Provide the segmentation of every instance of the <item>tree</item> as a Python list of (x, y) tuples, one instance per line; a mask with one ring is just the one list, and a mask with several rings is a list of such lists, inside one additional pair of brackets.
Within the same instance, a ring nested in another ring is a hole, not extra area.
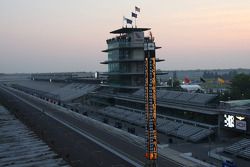
[(244, 74), (237, 74), (239, 75), (234, 75), (236, 76), (232, 79), (231, 90), (231, 98), (234, 99), (250, 99), (250, 75)]
[(171, 87), (173, 86), (173, 79), (171, 78), (170, 77), (167, 81), (167, 85)]
[(180, 81), (178, 80), (174, 80), (173, 85), (174, 88), (179, 88), (180, 86)]

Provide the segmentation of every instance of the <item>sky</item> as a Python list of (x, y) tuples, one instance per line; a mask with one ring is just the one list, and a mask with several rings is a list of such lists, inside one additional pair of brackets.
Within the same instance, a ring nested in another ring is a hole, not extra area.
[(142, 8), (137, 20), (137, 27), (150, 27), (155, 39), (156, 44), (162, 47), (157, 53), (157, 57), (167, 60), (158, 64), (156, 69), (167, 70), (206, 69), (241, 68), (250, 68), (250, 0), (156, 0), (82, 0), (4, 0), (0, 0), (0, 73), (11, 73), (62, 72), (87, 71), (107, 71), (107, 66), (98, 63), (107, 59), (107, 54), (100, 52), (106, 48), (106, 39), (114, 36), (108, 32), (122, 27), (123, 16), (130, 17), (135, 5)]

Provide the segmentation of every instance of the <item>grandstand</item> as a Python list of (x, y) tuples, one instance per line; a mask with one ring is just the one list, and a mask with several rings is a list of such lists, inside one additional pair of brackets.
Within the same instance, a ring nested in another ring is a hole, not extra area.
[(60, 88), (53, 91), (50, 93), (58, 95), (61, 101), (70, 101), (74, 99), (76, 99), (96, 89), (99, 86), (92, 84), (76, 83), (72, 83)]
[[(95, 116), (102, 120), (103, 120), (103, 116), (111, 117), (119, 121), (129, 123), (143, 128), (145, 123), (144, 106), (144, 89), (140, 89), (132, 93), (126, 92), (123, 93), (119, 92), (112, 93), (112, 90), (102, 87), (98, 84), (90, 84), (82, 82), (58, 82), (24, 81), (20, 81), (18, 82), (10, 82), (9, 84), (15, 88), (47, 100), (52, 100), (52, 102), (62, 102), (59, 104), (77, 112), (87, 111), (81, 109), (80, 99), (85, 99), (90, 101), (91, 105), (99, 109), (93, 111), (99, 113)], [(177, 137), (192, 142), (198, 142), (211, 136), (218, 136), (218, 119), (220, 112), (220, 110), (214, 106), (209, 106), (216, 99), (216, 95), (196, 93), (181, 92), (159, 89), (157, 92), (157, 128), (160, 133)], [(248, 157), (250, 150), (250, 148), (246, 147), (237, 153), (237, 155)], [(228, 112), (228, 109), (220, 113), (223, 117), (223, 113)]]
[(29, 76), (30, 79), (31, 77), (31, 80), (36, 81), (55, 82), (68, 83), (77, 82), (81, 82), (95, 84), (100, 84), (101, 82), (105, 82), (107, 78), (104, 76), (99, 77), (99, 72), (94, 73), (92, 72), (64, 72), (62, 73), (34, 73)]
[(31, 74), (31, 78), (32, 80), (45, 81), (69, 81), (75, 76), (76, 76), (75, 74), (71, 73), (44, 73), (40, 74)]
[(250, 139), (247, 139), (245, 138), (235, 143), (230, 146), (226, 147), (224, 151), (228, 153), (230, 153), (238, 156), (241, 157), (245, 158), (250, 159)]
[[(212, 94), (193, 93), (176, 91), (164, 90), (162, 89), (157, 91), (157, 99), (158, 101), (180, 103), (185, 104), (189, 104), (191, 103), (196, 105), (203, 106), (214, 100), (217, 96), (218, 95)], [(134, 96), (139, 98), (144, 96), (144, 90), (142, 89), (139, 90), (132, 94)]]
[[(158, 107), (158, 130), (162, 133), (175, 136), (187, 140), (195, 142), (203, 139), (214, 133), (216, 131), (217, 125), (216, 119), (217, 115), (212, 112), (207, 112), (205, 107), (192, 109), (191, 105), (199, 104), (198, 107), (205, 106), (207, 102), (212, 100), (217, 96), (213, 95), (195, 93), (181, 92), (165, 90), (161, 90), (157, 91), (158, 95), (158, 105), (164, 107)], [(70, 83), (66, 83), (33, 81), (25, 81), (16, 83), (11, 86), (37, 96), (57, 102), (69, 103), (76, 102), (75, 100), (95, 91), (100, 86), (96, 84), (78, 83), (74, 82)], [(116, 99), (115, 103), (111, 106), (107, 100), (106, 107), (99, 111), (101, 114), (134, 124), (143, 127), (145, 122), (143, 107), (144, 105), (143, 99), (144, 95), (144, 89), (140, 89), (131, 95), (121, 93), (117, 94), (103, 93), (97, 92), (98, 96), (105, 96), (105, 98), (101, 97), (102, 101), (106, 101), (104, 99)], [(176, 109), (171, 109), (165, 105), (170, 102), (170, 108), (174, 107)], [(194, 114), (196, 111), (201, 113), (198, 115)], [(137, 107), (140, 103), (143, 108)], [(207, 122), (202, 121), (202, 113), (205, 121)], [(216, 123), (209, 123), (210, 120)], [(174, 112), (165, 112), (171, 110)], [(183, 108), (177, 110), (181, 106)], [(126, 104), (130, 103), (132, 106)], [(80, 110), (79, 106), (77, 110)], [(180, 114), (175, 116), (174, 114)], [(190, 112), (187, 113), (188, 109)], [(133, 103), (129, 100), (131, 99)], [(209, 114), (214, 114), (210, 116)]]
[[(178, 119), (182, 119), (183, 121), (188, 120), (192, 122), (191, 124), (194, 124), (194, 122), (207, 124), (203, 127), (214, 128), (218, 128), (218, 116), (219, 114), (218, 109), (215, 108), (215, 103), (211, 103), (218, 96), (214, 95), (195, 93), (182, 92), (159, 89), (157, 92), (158, 96), (157, 97), (157, 113), (168, 117), (168, 118), (172, 117), (172, 120)], [(104, 91), (100, 90), (91, 94), (92, 98), (90, 100), (97, 106), (103, 104), (103, 101), (107, 101), (107, 105), (119, 105), (125, 107), (141, 110), (144, 110), (144, 89), (140, 89), (131, 94), (119, 93), (108, 93)], [(200, 98), (198, 103), (196, 98)], [(113, 101), (113, 104), (109, 103)]]
[(202, 129), (202, 130), (196, 133), (189, 137), (190, 140), (196, 142), (200, 140), (201, 139), (205, 138), (211, 134), (215, 133), (214, 132), (213, 130), (209, 129)]
[(30, 81), (24, 81), (26, 82), (21, 82), (12, 84), (12, 88), (13, 87), (17, 89), (22, 90), (28, 93), (45, 98), (49, 98), (58, 101), (69, 102), (73, 100), (83, 96), (93, 91), (98, 88), (98, 85), (94, 84), (78, 83), (68, 83), (70, 84), (62, 83), (54, 83), (52, 84), (48, 82)]
[[(173, 118), (169, 118), (161, 115), (162, 116), (158, 116), (157, 121), (158, 131), (162, 132), (163, 133), (172, 135), (181, 138), (195, 142), (199, 141), (205, 138), (214, 133), (214, 131), (197, 125), (198, 124), (189, 124), (185, 123), (181, 120), (173, 120)], [(142, 127), (144, 126), (144, 113), (143, 111), (121, 106), (109, 106), (96, 111), (100, 114), (101, 114), (117, 119), (121, 121), (125, 121)]]
[(54, 90), (65, 86), (66, 84), (67, 83), (53, 82), (54, 83), (39, 81), (34, 81), (29, 80), (25, 81), (22, 81), (10, 83), (13, 85), (13, 84), (28, 88), (29, 88), (40, 91), (49, 92), (54, 91)]

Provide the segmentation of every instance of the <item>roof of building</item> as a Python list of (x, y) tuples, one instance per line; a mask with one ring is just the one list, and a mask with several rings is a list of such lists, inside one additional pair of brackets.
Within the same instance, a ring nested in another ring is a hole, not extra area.
[(115, 34), (129, 33), (134, 32), (138, 32), (150, 30), (150, 28), (132, 28), (124, 27), (110, 32), (110, 33)]
[[(109, 60), (101, 62), (100, 64), (107, 64), (111, 63), (124, 62), (144, 62), (144, 59), (123, 59), (121, 60)], [(157, 62), (166, 61), (163, 59), (156, 58), (156, 62)]]
[(70, 167), (65, 161), (54, 152), (53, 152), (49, 146), (40, 139), (34, 133), (18, 120), (7, 110), (0, 105), (0, 124), (1, 124), (0, 128), (1, 140), (0, 139), (1, 157), (0, 166), (13, 166), (11, 167), (18, 166), (50, 166), (59, 167), (61, 166), (66, 167)]
[[(183, 110), (205, 114), (212, 115), (218, 115), (219, 113), (217, 108), (215, 108), (211, 102), (213, 100), (217, 97), (217, 95), (205, 94), (197, 93), (193, 93), (174, 91), (163, 90), (161, 89), (162, 90), (157, 90), (157, 105), (159, 106), (176, 109)], [(97, 93), (96, 96), (107, 98), (113, 97), (114, 99), (129, 101), (139, 103), (144, 103), (144, 90), (143, 88), (131, 94), (122, 94), (124, 93), (113, 94), (109, 92)]]
[(246, 106), (250, 106), (250, 99), (247, 99), (243, 100), (237, 100), (225, 101), (224, 103), (229, 105), (231, 107), (237, 107)]
[(25, 81), (21, 82), (13, 83), (12, 86), (28, 92), (38, 94), (41, 96), (45, 96), (48, 98), (54, 98), (58, 100), (65, 101), (70, 101), (80, 97), (87, 94), (92, 91), (98, 88), (100, 86), (97, 84), (75, 83), (58, 83), (54, 82), (50, 83), (51, 82), (33, 81), (28, 81), (24, 82)]
[(236, 107), (237, 108), (225, 109), (221, 109), (221, 112), (226, 113), (237, 114), (247, 116), (249, 117), (250, 115), (250, 108), (246, 108)]
[[(216, 98), (219, 95), (213, 94), (193, 93), (176, 91), (166, 90), (158, 90), (157, 93), (157, 99), (158, 97), (159, 101), (170, 102), (178, 103), (182, 103), (187, 104), (185, 103), (196, 105), (205, 105), (207, 104)], [(141, 89), (139, 90), (132, 95), (136, 96), (144, 96), (144, 89)]]
[(119, 88), (122, 89), (138, 89), (141, 87), (139, 86), (134, 86), (128, 85), (124, 85), (110, 84), (101, 84), (102, 87)]

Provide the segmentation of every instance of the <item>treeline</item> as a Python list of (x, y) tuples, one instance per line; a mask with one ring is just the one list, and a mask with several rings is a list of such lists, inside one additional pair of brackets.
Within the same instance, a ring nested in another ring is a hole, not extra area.
[(218, 77), (222, 78), (226, 80), (230, 80), (234, 78), (237, 74), (237, 71), (236, 70), (232, 70), (232, 71), (227, 72), (229, 73), (221, 74), (219, 76), (218, 72), (209, 71), (205, 71), (203, 74), (203, 78), (207, 79), (211, 79), (218, 78)]
[(236, 75), (232, 80), (231, 89), (231, 93), (230, 93), (232, 98), (235, 99), (250, 99), (250, 75), (242, 74), (238, 74), (240, 75)]
[(249, 74), (245, 74), (241, 73), (234, 76), (234, 77), (231, 81), (231, 83), (229, 91), (224, 93), (225, 94), (221, 96), (221, 100), (237, 100), (246, 99), (250, 99), (250, 76)]

